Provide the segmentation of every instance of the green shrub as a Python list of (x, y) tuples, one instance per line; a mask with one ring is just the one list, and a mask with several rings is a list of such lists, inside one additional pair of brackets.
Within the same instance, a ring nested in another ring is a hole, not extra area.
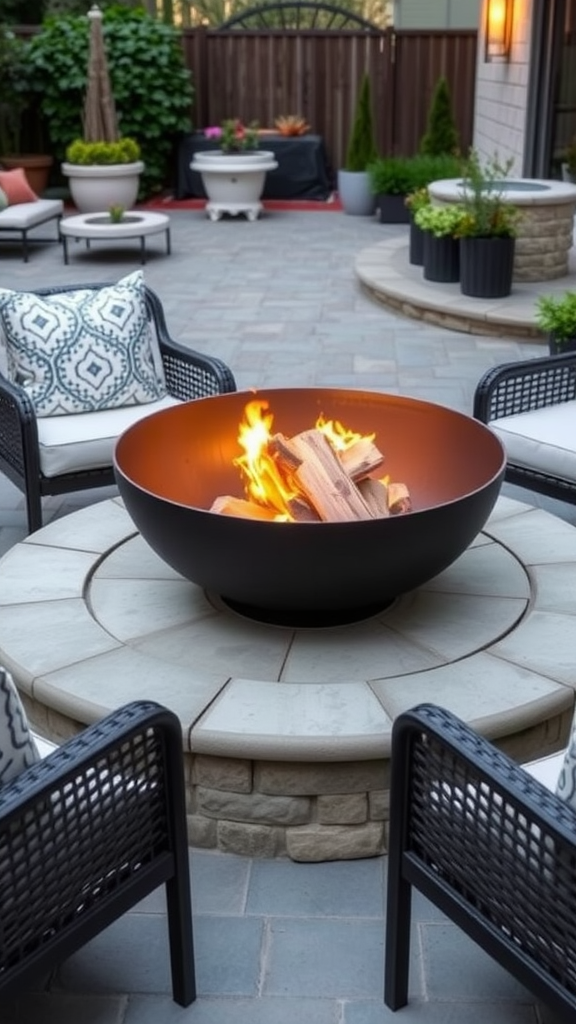
[(444, 75), (437, 80), (428, 114), (427, 129), (421, 140), (419, 148), (420, 153), (427, 155), (457, 154), (459, 149), (459, 137), (453, 117), (450, 92), (447, 80)]
[(562, 342), (576, 337), (576, 292), (567, 291), (563, 296), (542, 296), (538, 298), (536, 305), (536, 322), (541, 330), (554, 334), (557, 341)]
[(129, 163), (139, 160), (141, 152), (140, 147), (136, 141), (128, 137), (124, 137), (116, 142), (99, 142), (91, 143), (78, 139), (73, 141), (66, 149), (66, 160), (72, 164), (83, 165), (105, 165)]
[(355, 115), (345, 161), (345, 170), (352, 172), (362, 172), (367, 170), (369, 164), (377, 158), (377, 152), (374, 137), (371, 104), (370, 80), (367, 72), (363, 77), (357, 102)]
[(408, 194), (428, 186), (433, 181), (462, 176), (462, 160), (451, 155), (433, 156), (419, 154), (411, 157), (394, 157), (380, 158), (369, 165), (369, 170), (372, 191), (376, 194)]
[[(189, 73), (185, 66), (178, 30), (147, 15), (143, 9), (111, 6), (103, 12), (103, 29), (111, 81), (121, 134), (139, 142), (145, 167), (141, 180), (141, 196), (161, 190), (167, 178), (169, 163), (177, 134), (190, 129), (190, 107), (193, 91)], [(31, 40), (28, 56), (32, 84), (40, 99), (42, 116), (47, 126), (54, 155), (61, 161), (70, 142), (82, 136), (82, 115), (86, 88), (89, 45), (89, 22), (86, 16), (47, 17), (40, 32)]]
[(414, 218), (415, 224), (424, 231), (428, 231), (436, 237), (456, 236), (463, 216), (463, 208), (458, 204), (430, 204), (423, 207), (415, 213)]

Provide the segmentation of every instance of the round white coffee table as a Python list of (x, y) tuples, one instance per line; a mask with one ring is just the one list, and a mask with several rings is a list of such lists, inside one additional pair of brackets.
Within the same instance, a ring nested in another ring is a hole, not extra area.
[(60, 221), (60, 232), (63, 244), (64, 262), (68, 265), (68, 238), (85, 239), (88, 247), (91, 241), (100, 240), (112, 241), (136, 238), (140, 239), (141, 264), (146, 262), (145, 240), (147, 236), (165, 232), (167, 255), (171, 252), (169, 217), (165, 214), (140, 211), (128, 211), (120, 222), (113, 222), (108, 212), (103, 212), (74, 215)]

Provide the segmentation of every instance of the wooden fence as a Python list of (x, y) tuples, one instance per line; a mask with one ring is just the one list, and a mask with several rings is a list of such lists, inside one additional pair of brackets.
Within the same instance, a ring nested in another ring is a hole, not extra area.
[[(424, 132), (433, 89), (440, 74), (448, 79), (462, 153), (472, 146), (476, 65), (477, 33), (473, 30), (317, 30), (227, 29), (183, 28), (182, 42), (186, 65), (192, 72), (195, 96), (191, 114), (193, 127), (200, 128), (218, 124), (229, 116), (258, 121), (261, 127), (273, 127), (274, 119), (281, 114), (302, 114), (315, 132), (324, 137), (330, 162), (334, 171), (343, 164), (361, 79), (365, 69), (370, 75), (377, 147), (381, 155), (414, 155)], [(39, 29), (22, 25), (15, 30), (25, 38)]]
[(192, 115), (195, 128), (218, 124), (224, 119), (237, 116), (246, 121), (257, 120), (262, 127), (272, 127), (276, 116), (283, 114), (301, 114), (325, 140), (332, 168), (342, 167), (360, 82), (365, 69), (370, 73), (377, 145), (381, 155), (413, 155), (425, 130), (432, 92), (439, 76), (445, 74), (450, 87), (455, 118), (463, 153), (472, 145), (477, 38), (476, 31), (312, 30), (215, 30), (183, 29), (183, 44), (186, 63), (193, 73), (195, 99)]

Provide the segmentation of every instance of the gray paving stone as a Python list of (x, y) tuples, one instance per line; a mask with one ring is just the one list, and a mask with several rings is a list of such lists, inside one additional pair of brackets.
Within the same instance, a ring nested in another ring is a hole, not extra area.
[(315, 918), (274, 918), (271, 924), (263, 994), (279, 996), (319, 996), (321, 983), (324, 998), (379, 998), (383, 984), (383, 931), (381, 922), (365, 919)]
[(255, 861), (250, 876), (246, 906), (246, 913), (297, 917), (326, 916), (343, 917), (382, 918), (383, 869), (384, 863), (381, 858), (371, 858), (365, 860), (332, 862), (321, 864), (304, 864), (287, 861)]

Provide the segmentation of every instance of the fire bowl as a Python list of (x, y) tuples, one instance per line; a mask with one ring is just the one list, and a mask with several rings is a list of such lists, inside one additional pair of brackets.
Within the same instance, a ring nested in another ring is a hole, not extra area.
[[(206, 590), (238, 605), (267, 610), (310, 612), (381, 607), (395, 597), (426, 582), (452, 563), (471, 543), (485, 523), (499, 494), (505, 467), (504, 449), (487, 427), (464, 414), (427, 402), (363, 390), (288, 388), (234, 393), (192, 401), (148, 416), (125, 431), (116, 444), (114, 469), (120, 493), (136, 526), (153, 550), (179, 573)], [(274, 417), (273, 429), (290, 436), (312, 427), (321, 413), (364, 435), (375, 431), (375, 443), (385, 456), (384, 473), (408, 485), (414, 511), (388, 518), (349, 522), (278, 523), (231, 517), (208, 511), (214, 499), (221, 495), (243, 496), (243, 482), (232, 460), (242, 453), (236, 437), (246, 404), (255, 397), (267, 400)]]

